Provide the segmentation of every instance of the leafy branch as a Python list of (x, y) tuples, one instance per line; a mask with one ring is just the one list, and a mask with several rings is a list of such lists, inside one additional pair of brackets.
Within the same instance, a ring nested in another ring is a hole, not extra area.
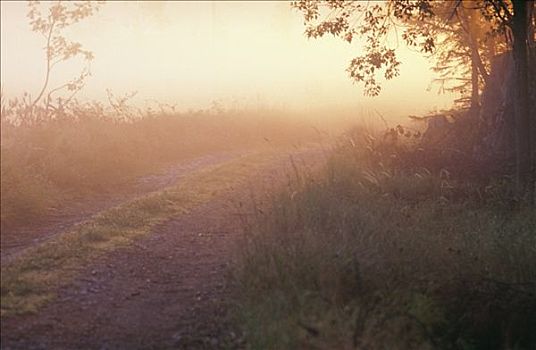
[(370, 96), (377, 96), (381, 90), (381, 86), (377, 79), (378, 72), (383, 72), (383, 77), (389, 80), (399, 75), (400, 62), (397, 57), (395, 48), (390, 47), (388, 40), (390, 33), (397, 32), (397, 28), (403, 28), (402, 38), (408, 46), (416, 48), (425, 53), (432, 53), (435, 48), (434, 36), (424, 27), (408, 25), (409, 21), (422, 21), (433, 16), (432, 5), (428, 0), (390, 1), (380, 3), (372, 1), (351, 1), (333, 0), (319, 1), (299, 0), (291, 3), (292, 7), (302, 13), (306, 27), (305, 35), (310, 38), (317, 38), (330, 34), (351, 43), (357, 38), (362, 38), (364, 53), (352, 59), (347, 71), (354, 82), (364, 83), (364, 94)]
[(85, 61), (86, 67), (82, 69), (80, 75), (65, 83), (51, 89), (46, 95), (45, 102), (48, 111), (51, 107), (51, 103), (53, 94), (65, 89), (71, 93), (62, 103), (65, 103), (71, 100), (75, 95), (85, 84), (86, 79), (90, 75), (90, 63), (94, 58), (94, 54), (90, 50), (84, 49), (81, 43), (69, 40), (63, 35), (63, 30), (67, 27), (71, 26), (92, 15), (98, 11), (103, 1), (94, 2), (90, 1), (78, 2), (57, 1), (48, 7), (43, 7), (39, 1), (29, 1), (28, 6), (29, 10), (27, 15), (29, 22), (32, 31), (40, 34), (45, 38), (46, 70), (44, 81), (36, 98), (32, 101), (30, 107), (32, 111), (41, 100), (48, 89), (52, 70), (60, 63), (69, 60), (75, 57), (81, 57)]

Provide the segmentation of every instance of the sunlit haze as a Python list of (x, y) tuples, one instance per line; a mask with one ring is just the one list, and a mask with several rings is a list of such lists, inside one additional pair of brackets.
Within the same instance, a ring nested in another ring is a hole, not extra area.
[(536, 0), (456, 0), (138, 1), (1, 1), (0, 175), (0, 344), (2, 349), (278, 349), (536, 349), (536, 59)]
[[(105, 89), (111, 89), (116, 95), (138, 90), (137, 103), (152, 99), (175, 104), (181, 110), (204, 108), (217, 100), (225, 106), (241, 107), (258, 105), (297, 110), (354, 110), (358, 113), (364, 110), (377, 110), (387, 116), (394, 117), (423, 113), (449, 107), (453, 98), (449, 95), (438, 95), (435, 89), (427, 90), (434, 76), (430, 69), (430, 62), (419, 54), (400, 47), (401, 76), (383, 84), (381, 96), (373, 98), (363, 96), (362, 86), (353, 84), (345, 71), (352, 57), (359, 54), (359, 43), (348, 44), (339, 39), (328, 37), (314, 40), (304, 37), (303, 18), (285, 2), (111, 2), (105, 3), (98, 13), (68, 29), (67, 37), (80, 43), (96, 55), (92, 65), (92, 76), (78, 96), (80, 100), (105, 98)], [(42, 36), (30, 31), (26, 14), (28, 10), (25, 2), (1, 2), (1, 82), (5, 94), (15, 96), (27, 91), (33, 95), (37, 94), (44, 77), (45, 66)], [(80, 62), (69, 61), (53, 73), (53, 82), (59, 83), (73, 77), (80, 70)]]

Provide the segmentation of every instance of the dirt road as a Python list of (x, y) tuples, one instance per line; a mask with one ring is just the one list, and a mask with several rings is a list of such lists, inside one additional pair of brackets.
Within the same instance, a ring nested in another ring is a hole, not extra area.
[[(150, 234), (131, 245), (115, 250), (81, 270), (73, 282), (61, 288), (56, 299), (34, 314), (5, 317), (2, 321), (2, 349), (203, 349), (236, 348), (241, 346), (241, 334), (230, 322), (227, 305), (232, 288), (226, 275), (235, 249), (241, 249), (236, 244), (244, 227), (241, 218), (251, 214), (252, 195), (259, 201), (266, 190), (283, 183), (289, 172), (290, 163), (288, 155), (282, 155), (268, 166), (257, 172), (244, 183), (210, 201), (153, 228)], [(303, 164), (316, 164), (321, 157), (318, 149), (294, 153), (293, 157)]]
[(213, 154), (195, 158), (169, 167), (159, 173), (138, 178), (125, 185), (123, 190), (110, 193), (103, 193), (86, 198), (82, 198), (72, 201), (70, 205), (57, 211), (51, 213), (44, 221), (3, 230), (0, 243), (1, 253), (1, 264), (5, 265), (29, 248), (44, 242), (60, 232), (67, 230), (73, 226), (91, 219), (91, 217), (98, 213), (127, 201), (165, 188), (172, 185), (187, 175), (208, 167), (217, 165), (248, 153), (246, 152), (228, 152), (224, 153)]

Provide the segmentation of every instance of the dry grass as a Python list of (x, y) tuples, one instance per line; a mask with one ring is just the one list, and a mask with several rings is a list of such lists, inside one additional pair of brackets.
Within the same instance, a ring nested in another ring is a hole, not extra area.
[(210, 110), (182, 114), (164, 110), (158, 113), (146, 111), (137, 117), (117, 115), (118, 111), (107, 111), (100, 104), (74, 105), (69, 107), (69, 115), (41, 116), (35, 120), (24, 117), (25, 107), (19, 103), (10, 107), (2, 105), (1, 132), (1, 216), (2, 230), (26, 222), (35, 222), (45, 217), (53, 210), (64, 207), (82, 196), (86, 197), (105, 191), (118, 191), (135, 177), (158, 171), (167, 165), (205, 154), (240, 149), (246, 149), (306, 142), (316, 137), (315, 131), (303, 122), (291, 120), (273, 111), (218, 111)]
[(398, 167), (404, 153), (400, 149), (362, 131), (351, 133), (335, 148), (325, 172), (273, 195), (271, 213), (253, 223), (242, 244), (242, 253), (237, 258), (233, 277), (237, 284), (237, 316), (247, 335), (249, 347), (253, 349), (343, 349), (358, 348), (381, 349), (534, 349), (536, 342), (536, 212), (535, 208), (516, 208), (507, 203), (509, 187), (507, 180), (491, 180), (486, 183), (476, 183), (453, 177), (448, 170), (430, 171), (423, 167)]

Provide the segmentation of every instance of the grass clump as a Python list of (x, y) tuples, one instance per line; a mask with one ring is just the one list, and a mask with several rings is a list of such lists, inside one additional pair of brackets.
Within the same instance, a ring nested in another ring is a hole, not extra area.
[[(349, 349), (353, 348), (384, 349), (533, 349), (536, 345), (536, 210), (532, 207), (518, 208), (504, 202), (507, 180), (490, 180), (487, 184), (453, 177), (447, 169), (429, 170), (423, 167), (399, 167), (400, 158), (378, 155), (380, 147), (355, 141), (351, 143), (344, 142), (335, 148), (324, 171), (273, 195), (269, 213), (251, 224), (236, 262), (233, 277), (237, 284), (238, 303), (235, 311), (253, 349)], [(400, 155), (393, 147), (383, 149)]]

